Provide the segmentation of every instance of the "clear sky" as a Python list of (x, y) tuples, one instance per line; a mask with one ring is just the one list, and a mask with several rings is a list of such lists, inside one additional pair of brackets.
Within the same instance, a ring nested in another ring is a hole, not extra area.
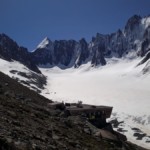
[(5, 33), (17, 42), (18, 44), (28, 48), (29, 50), (33, 50), (45, 36), (49, 37), (51, 40), (68, 39), (73, 39), (78, 40), (84, 36), (88, 41), (91, 40), (92, 36), (95, 36), (97, 32), (105, 34), (115, 32), (119, 28), (123, 28), (128, 18), (135, 14), (145, 16), (150, 14), (150, 0), (0, 0), (0, 33)]

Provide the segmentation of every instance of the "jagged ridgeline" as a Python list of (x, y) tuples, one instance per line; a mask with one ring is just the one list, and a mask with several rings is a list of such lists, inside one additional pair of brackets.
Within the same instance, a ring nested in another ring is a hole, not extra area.
[(40, 72), (36, 65), (46, 65), (48, 64), (52, 66), (57, 66), (74, 67), (76, 68), (85, 63), (90, 62), (92, 66), (103, 65), (107, 64), (106, 58), (116, 57), (120, 58), (126, 56), (130, 51), (135, 51), (136, 56), (142, 57), (149, 51), (150, 39), (150, 17), (148, 16), (143, 18), (134, 14), (127, 22), (124, 29), (118, 31), (111, 34), (104, 35), (97, 33), (95, 37), (92, 38), (91, 42), (88, 43), (83, 37), (80, 41), (70, 40), (58, 40), (52, 41), (48, 38), (44, 39), (33, 52), (28, 52), (27, 49), (19, 46), (12, 40), (4, 34), (0, 34), (0, 57), (9, 61), (14, 60), (20, 61), (22, 63), (30, 69), (40, 74)]
[(118, 31), (111, 34), (104, 35), (97, 33), (95, 37), (92, 38), (91, 42), (87, 43), (85, 39), (83, 37), (80, 41), (70, 40), (51, 41), (50, 39), (46, 38), (39, 44), (36, 50), (32, 53), (31, 54), (34, 62), (38, 65), (43, 64), (41, 65), (49, 64), (54, 65), (52, 66), (59, 65), (63, 65), (67, 67), (70, 66), (78, 67), (84, 63), (90, 62), (92, 66), (102, 65), (106, 65), (107, 63), (105, 58), (109, 58), (114, 57), (120, 58), (126, 56), (129, 52), (134, 51), (135, 51), (137, 56), (143, 56), (149, 51), (150, 39), (150, 17), (145, 17), (143, 18), (139, 16), (135, 15), (129, 19), (126, 24), (124, 28), (125, 29), (120, 30), (120, 28)]

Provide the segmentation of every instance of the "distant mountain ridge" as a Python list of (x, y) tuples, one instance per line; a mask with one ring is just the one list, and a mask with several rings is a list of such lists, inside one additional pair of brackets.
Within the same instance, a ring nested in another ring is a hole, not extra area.
[(71, 40), (58, 40), (52, 41), (48, 38), (45, 38), (37, 47), (33, 52), (29, 52), (26, 48), (18, 46), (17, 43), (4, 34), (0, 34), (0, 56), (1, 58), (9, 61), (14, 60), (19, 61), (33, 71), (38, 72), (36, 73), (41, 73), (36, 65), (46, 65), (48, 64), (52, 66), (63, 66), (67, 68), (70, 67), (74, 67), (76, 68), (85, 63), (90, 62), (92, 66), (103, 65), (107, 64), (106, 58), (116, 57), (119, 58), (126, 56), (129, 52), (134, 51), (137, 57), (139, 56), (142, 57), (150, 50), (150, 16), (144, 17), (139, 16), (135, 15), (128, 20), (123, 30), (119, 30), (114, 33), (105, 35), (98, 33), (92, 39), (89, 43), (83, 38), (79, 41)]
[(129, 19), (126, 24), (124, 29), (122, 30), (119, 29), (117, 32), (111, 34), (105, 35), (97, 33), (95, 37), (92, 38), (91, 42), (87, 43), (85, 39), (83, 37), (80, 41), (70, 40), (60, 40), (58, 41), (56, 40), (53, 42), (47, 38), (44, 39), (38, 46), (36, 50), (32, 53), (31, 54), (34, 62), (38, 65), (42, 64), (43, 65), (49, 64), (55, 66), (63, 65), (67, 67), (69, 66), (74, 67), (78, 67), (84, 63), (89, 62), (90, 62), (92, 66), (102, 65), (106, 65), (107, 63), (105, 58), (117, 57), (120, 58), (126, 55), (131, 51), (135, 51), (137, 58), (138, 56), (143, 57), (150, 49), (150, 16), (142, 18), (141, 16), (135, 15), (130, 18)]

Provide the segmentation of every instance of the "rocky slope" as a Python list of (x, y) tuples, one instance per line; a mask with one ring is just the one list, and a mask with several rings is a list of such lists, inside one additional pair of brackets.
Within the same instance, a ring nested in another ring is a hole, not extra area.
[(21, 83), (31, 89), (39, 93), (44, 89), (46, 84), (47, 84), (47, 81), (46, 76), (43, 75), (43, 74), (35, 72), (31, 70), (24, 65), (17, 61), (11, 60), (13, 61), (8, 61), (1, 59), (0, 60), (0, 70), (4, 73), (8, 75), (12, 78), (19, 82), (20, 83)]
[(65, 118), (60, 116), (60, 111), (53, 110), (48, 108), (47, 104), (51, 102), (51, 101), (43, 97), (23, 86), (17, 83), (16, 81), (1, 73), (0, 74), (0, 119), (0, 149), (5, 150), (54, 150), (52, 149), (59, 150), (92, 150), (107, 150), (112, 149), (117, 150), (115, 149), (126, 150), (145, 150), (142, 148), (127, 142), (115, 141), (117, 142), (110, 141), (103, 139), (97, 138), (92, 135), (88, 133), (84, 126), (86, 122), (79, 117), (75, 117)]

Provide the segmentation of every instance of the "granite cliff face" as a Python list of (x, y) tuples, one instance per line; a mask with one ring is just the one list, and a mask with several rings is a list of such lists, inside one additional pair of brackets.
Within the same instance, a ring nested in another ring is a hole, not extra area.
[(84, 63), (90, 62), (92, 67), (93, 66), (102, 65), (106, 65), (107, 63), (105, 58), (109, 58), (114, 57), (120, 58), (126, 56), (129, 52), (134, 51), (136, 57), (137, 56), (143, 57), (150, 49), (149, 50), (150, 40), (150, 17), (146, 17), (142, 18), (140, 16), (134, 15), (127, 22), (124, 29), (122, 30), (119, 29), (117, 32), (111, 34), (105, 35), (104, 35), (97, 33), (95, 37), (92, 38), (91, 42), (87, 43), (85, 39), (83, 37), (80, 41), (70, 40), (65, 40), (55, 41), (53, 42), (46, 38), (41, 42), (35, 51), (31, 53), (33, 61), (38, 65), (42, 65), (49, 64), (53, 66), (58, 65), (58, 66), (63, 65), (67, 67), (69, 66), (70, 67), (74, 66), (75, 68), (78, 67)]

